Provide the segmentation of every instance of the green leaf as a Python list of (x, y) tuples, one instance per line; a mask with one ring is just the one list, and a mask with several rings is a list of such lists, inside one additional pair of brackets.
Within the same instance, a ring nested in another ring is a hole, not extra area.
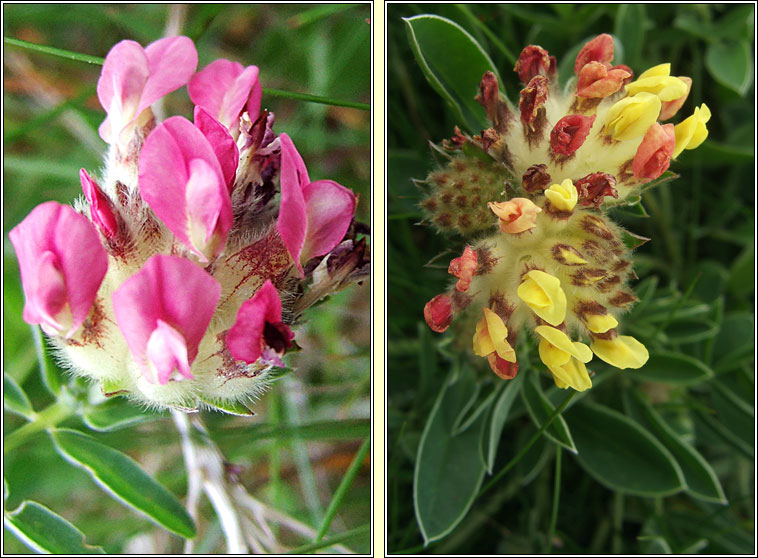
[(443, 386), (427, 422), (419, 445), (414, 474), (414, 502), (416, 517), (426, 544), (442, 538), (452, 531), (465, 516), (472, 504), (482, 482), (485, 470), (479, 455), (479, 441), (486, 414), (480, 414), (475, 424), (456, 436), (452, 435), (454, 423), (467, 401), (461, 396), (456, 384), (448, 379)]
[(688, 319), (672, 321), (665, 329), (666, 334), (671, 343), (693, 343), (714, 337), (719, 332), (719, 325), (711, 320), (701, 318), (697, 319), (690, 318)]
[(707, 380), (713, 376), (713, 371), (698, 359), (676, 352), (662, 352), (651, 352), (648, 362), (640, 369), (631, 373), (633, 379), (640, 380), (685, 385), (696, 384)]
[(621, 233), (622, 240), (624, 244), (629, 250), (633, 250), (637, 248), (650, 241), (650, 238), (644, 237), (630, 232), (623, 229)]
[(98, 546), (91, 546), (86, 544), (84, 535), (73, 525), (41, 504), (31, 501), (24, 501), (14, 512), (4, 512), (4, 525), (23, 543), (32, 550), (39, 553), (64, 555), (81, 554), (105, 554), (104, 550)]
[(631, 67), (638, 66), (640, 53), (645, 40), (646, 16), (645, 4), (620, 4), (616, 13), (614, 28), (614, 33), (620, 42), (623, 44), (625, 53), (625, 63)]
[(631, 415), (657, 437), (673, 455), (681, 469), (686, 485), (686, 490), (695, 497), (707, 501), (726, 505), (727, 501), (717, 476), (709, 464), (695, 448), (681, 439), (662, 417), (650, 404), (643, 400), (639, 393), (635, 392), (631, 397), (624, 398)]
[(213, 410), (236, 416), (249, 417), (255, 416), (254, 412), (241, 402), (232, 402), (213, 400), (200, 397), (200, 400), (206, 405)]
[(52, 430), (51, 436), (56, 448), (65, 459), (87, 471), (99, 485), (116, 499), (142, 513), (155, 522), (182, 537), (191, 538), (195, 537), (195, 526), (192, 519), (177, 498), (146, 473), (133, 459), (118, 451), (102, 444), (91, 437), (74, 430)]
[[(529, 414), (538, 430), (548, 420), (556, 408), (547, 398), (543, 393), (539, 385), (539, 374), (535, 371), (521, 384), (521, 394)], [(577, 448), (575, 445), (567, 424), (563, 416), (558, 416), (544, 432), (544, 435), (554, 442), (562, 446), (572, 453), (577, 453)]]
[(50, 393), (55, 396), (59, 396), (61, 392), (61, 382), (60, 373), (55, 363), (51, 360), (47, 351), (43, 337), (39, 326), (30, 326), (34, 342), (42, 379), (44, 384)]
[(82, 412), (82, 418), (86, 425), (94, 430), (104, 432), (112, 431), (165, 417), (166, 415), (144, 408), (121, 397), (114, 397), (99, 404), (85, 407)]
[(582, 467), (604, 486), (623, 493), (644, 496), (665, 496), (681, 491), (685, 486), (681, 470), (672, 455), (657, 439), (635, 422), (614, 410), (596, 404), (578, 404), (566, 413), (578, 451), (576, 458)]
[(519, 393), (524, 374), (518, 374), (513, 379), (501, 384), (502, 388), (496, 396), (496, 399), (491, 412), (484, 429), (480, 447), (486, 468), (488, 473), (492, 474), (499, 444), (504, 426), (508, 418), (509, 413)]
[(4, 379), (3, 396), (4, 408), (8, 411), (29, 419), (34, 415), (34, 411), (32, 405), (23, 389), (8, 374), (4, 373)]
[(743, 40), (736, 42), (721, 42), (710, 44), (706, 49), (705, 63), (708, 70), (714, 79), (723, 85), (744, 96), (753, 81), (753, 61), (749, 42)]
[(422, 15), (404, 19), (409, 40), (414, 55), (430, 85), (447, 101), (461, 125), (467, 127), (469, 131), (479, 133), (486, 125), (487, 121), (484, 109), (475, 99), (482, 77), (486, 71), (492, 71), (497, 77), (502, 91), (503, 85), (494, 64), (488, 55), (470, 34), (453, 21), (434, 15)]

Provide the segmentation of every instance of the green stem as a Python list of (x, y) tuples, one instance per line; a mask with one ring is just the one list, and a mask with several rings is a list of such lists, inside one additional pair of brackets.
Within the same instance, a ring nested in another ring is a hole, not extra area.
[(314, 542), (318, 542), (322, 540), (336, 514), (337, 510), (358, 473), (361, 465), (369, 451), (370, 447), (370, 436), (364, 440), (338, 487), (328, 507), (323, 521)]
[(577, 392), (573, 390), (564, 400), (561, 404), (551, 415), (548, 419), (517, 454), (481, 489), (477, 496), (480, 497), (488, 491), (514, 466), (521, 460), (531, 447), (539, 438), (543, 433), (562, 412), (567, 406)]
[(367, 111), (371, 111), (371, 105), (366, 103), (339, 100), (326, 97), (274, 89), (263, 88), (263, 93), (270, 96), (292, 99), (321, 104), (351, 108)]
[(315, 551), (323, 548), (327, 548), (357, 536), (369, 533), (371, 526), (368, 524), (340, 534), (319, 542), (310, 543), (296, 548), (288, 552), (287, 554), (303, 554)]
[(612, 550), (612, 554), (621, 554), (622, 544), (622, 533), (624, 510), (624, 495), (619, 492), (614, 492), (613, 509), (613, 527)]
[(6, 453), (15, 449), (37, 433), (55, 426), (67, 418), (75, 414), (75, 408), (62, 400), (58, 400), (35, 415), (35, 418), (30, 422), (22, 426), (5, 437), (3, 448), (3, 452)]
[(555, 467), (554, 480), (554, 486), (552, 512), (548, 534), (547, 547), (546, 554), (551, 554), (553, 541), (556, 528), (560, 498), (561, 480), (561, 472), (562, 450), (561, 446), (556, 445)]
[(99, 65), (103, 65), (105, 60), (99, 57), (83, 54), (37, 44), (22, 40), (4, 37), (4, 43), (13, 46), (57, 56), (73, 60)]

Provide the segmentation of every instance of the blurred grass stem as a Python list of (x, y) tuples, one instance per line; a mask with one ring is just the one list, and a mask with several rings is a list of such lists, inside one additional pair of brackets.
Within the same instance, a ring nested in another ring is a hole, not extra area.
[(76, 410), (74, 406), (63, 397), (35, 415), (32, 421), (22, 426), (5, 437), (3, 447), (3, 454), (7, 453), (17, 448), (37, 433), (41, 431), (49, 429), (55, 426), (67, 418), (75, 414)]

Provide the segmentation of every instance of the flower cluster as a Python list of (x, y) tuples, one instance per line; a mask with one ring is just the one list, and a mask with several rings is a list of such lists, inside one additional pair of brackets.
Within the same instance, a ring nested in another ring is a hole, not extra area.
[[(200, 405), (223, 408), (227, 403), (246, 402), (263, 389), (273, 367), (283, 367), (282, 355), (294, 345), (291, 328), (305, 309), (325, 296), (368, 275), (369, 256), (361, 225), (354, 223), (357, 196), (334, 180), (312, 180), (290, 136), (273, 133), (274, 114), (262, 108), (262, 92), (257, 67), (218, 59), (196, 73), (198, 58), (194, 44), (187, 37), (168, 37), (144, 47), (133, 41), (121, 41), (108, 52), (97, 87), (98, 98), (108, 115), (98, 131), (109, 147), (105, 168), (98, 180), (82, 168), (80, 176), (84, 197), (72, 207), (53, 202), (41, 203), (9, 235), (17, 254), (25, 296), (24, 320), (41, 326), (54, 345), (61, 361), (76, 373), (100, 382), (106, 395), (123, 392), (150, 406), (195, 409)], [(175, 115), (158, 124), (150, 106), (185, 84), (195, 108), (193, 121)]]
[[(636, 299), (626, 286), (632, 272), (631, 250), (645, 240), (615, 225), (604, 212), (608, 206), (638, 203), (642, 191), (655, 183), (683, 150), (696, 148), (705, 140), (710, 112), (704, 103), (679, 124), (661, 123), (675, 116), (689, 95), (691, 78), (670, 76), (670, 64), (655, 65), (634, 79), (632, 70), (625, 65), (612, 65), (614, 46), (612, 37), (604, 33), (587, 43), (576, 57), (573, 80), (562, 90), (557, 83), (556, 60), (539, 46), (530, 45), (522, 51), (515, 68), (523, 84), (517, 109), (501, 93), (494, 73), (484, 74), (477, 99), (485, 109), (491, 127), (472, 137), (456, 129), (454, 137), (438, 149), (450, 159), (446, 167), (431, 173), (425, 182), (429, 190), (421, 205), (439, 230), (470, 236), (479, 234), (450, 265), (449, 272), (458, 279), (453, 288), (429, 301), (423, 311), (428, 325), (436, 332), (446, 331), (455, 316), (467, 310), (478, 316), (473, 338), (473, 353), (487, 358), (492, 370), (503, 379), (514, 378), (519, 368), (514, 348), (518, 333), (532, 331), (539, 342), (539, 355), (559, 387), (582, 391), (592, 386), (586, 365), (595, 356), (617, 368), (641, 368), (649, 358), (643, 343), (618, 331), (620, 316)], [(578, 340), (589, 338), (589, 346)]]

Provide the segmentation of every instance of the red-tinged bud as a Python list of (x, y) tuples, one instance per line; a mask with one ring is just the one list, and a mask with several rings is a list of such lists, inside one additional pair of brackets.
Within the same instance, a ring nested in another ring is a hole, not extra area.
[(634, 72), (629, 66), (622, 64), (619, 65), (615, 65), (610, 68), (609, 67), (609, 71), (614, 70), (621, 70), (629, 74), (628, 77), (625, 77), (622, 83), (622, 86), (626, 86), (629, 83), (634, 79)]
[(460, 257), (453, 259), (450, 263), (448, 272), (459, 279), (456, 285), (457, 290), (463, 292), (467, 291), (470, 286), (471, 280), (476, 273), (477, 265), (477, 254), (470, 246), (466, 246), (463, 253)]
[(533, 193), (539, 190), (544, 190), (552, 184), (552, 180), (550, 174), (547, 172), (545, 164), (535, 164), (528, 168), (523, 175), (522, 180), (522, 186), (524, 190), (530, 193)]
[(529, 45), (523, 49), (521, 53), (514, 69), (518, 74), (520, 79), (524, 84), (528, 84), (532, 78), (538, 75), (542, 75), (552, 79), (556, 72), (556, 58), (549, 55), (547, 51), (541, 47), (536, 45)]
[(587, 206), (594, 205), (596, 209), (602, 204), (603, 198), (607, 196), (618, 197), (618, 193), (615, 187), (616, 183), (615, 177), (607, 173), (598, 172), (586, 176), (580, 179), (575, 183), (582, 205)]
[(447, 329), (452, 321), (452, 300), (447, 294), (440, 294), (431, 299), (424, 307), (424, 316), (428, 325), (433, 331), (441, 333)]
[(539, 75), (532, 78), (526, 87), (521, 91), (520, 98), (520, 105), (521, 121), (531, 128), (537, 118), (539, 110), (543, 106), (546, 101), (549, 90), (549, 82), (546, 77)]
[(614, 93), (619, 90), (626, 79), (631, 79), (631, 73), (621, 69), (608, 69), (606, 65), (594, 61), (586, 64), (580, 71), (577, 83), (577, 96), (587, 98), (604, 98)]
[(510, 362), (499, 357), (496, 353), (492, 353), (487, 357), (491, 368), (496, 375), (505, 380), (512, 379), (516, 376), (519, 367), (518, 362)]
[(608, 34), (601, 34), (587, 43), (580, 51), (576, 59), (574, 69), (575, 74), (578, 75), (583, 67), (587, 64), (594, 61), (609, 65), (614, 55), (614, 43), (612, 37)]
[(661, 103), (661, 111), (658, 120), (663, 121), (667, 120), (675, 115), (683, 105), (690, 91), (692, 83), (692, 78), (684, 76), (679, 76), (679, 79), (685, 83), (688, 91), (682, 96), (671, 101), (665, 101)]
[(573, 155), (584, 143), (591, 129), (595, 119), (595, 115), (591, 116), (585, 116), (577, 114), (573, 114), (564, 117), (557, 122), (550, 134), (550, 144), (553, 152), (567, 157)]
[(485, 109), (487, 117), (494, 125), (494, 129), (500, 133), (504, 133), (507, 128), (508, 121), (510, 117), (510, 111), (506, 102), (500, 98), (498, 82), (493, 72), (489, 71), (483, 75), (480, 85), (480, 92), (475, 98)]
[(636, 152), (632, 165), (633, 175), (639, 180), (646, 182), (657, 178), (668, 169), (676, 143), (674, 125), (670, 124), (663, 125), (656, 123), (649, 128)]

